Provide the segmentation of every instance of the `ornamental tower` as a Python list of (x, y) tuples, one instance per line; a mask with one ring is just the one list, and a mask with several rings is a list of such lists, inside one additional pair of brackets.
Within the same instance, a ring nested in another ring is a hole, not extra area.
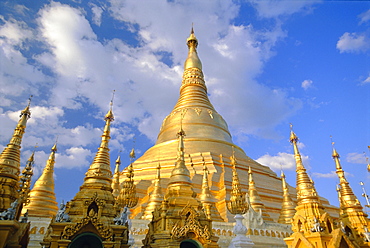
[(112, 173), (110, 167), (109, 148), (108, 146), (110, 138), (110, 127), (111, 123), (114, 119), (111, 101), (111, 108), (105, 116), (105, 125), (100, 146), (91, 165), (85, 175), (84, 181), (79, 191), (72, 200), (65, 205), (62, 204), (55, 218), (51, 223), (43, 241), (42, 245), (47, 248), (65, 247), (74, 248), (87, 246), (90, 247), (119, 247), (123, 248), (128, 247), (128, 226), (124, 215), (120, 215), (120, 209), (115, 207), (115, 199), (112, 192)]
[[(283, 198), (283, 192), (281, 188), (281, 179), (268, 167), (260, 164), (248, 157), (242, 149), (234, 144), (226, 122), (210, 102), (200, 60), (197, 52), (198, 40), (192, 31), (187, 40), (188, 55), (184, 64), (184, 71), (178, 100), (170, 114), (164, 119), (155, 144), (134, 162), (135, 178), (139, 200), (137, 207), (132, 210), (132, 214), (135, 219), (146, 218), (144, 213), (149, 200), (149, 194), (153, 187), (147, 187), (155, 177), (158, 162), (161, 166), (161, 187), (164, 188), (168, 184), (171, 173), (177, 160), (178, 141), (175, 134), (180, 130), (180, 122), (186, 133), (186, 138), (184, 142), (186, 149), (184, 160), (185, 165), (192, 169), (190, 175), (193, 185), (193, 190), (198, 195), (202, 194), (204, 164), (206, 164), (208, 172), (208, 182), (210, 194), (216, 199), (215, 208), (224, 222), (234, 222), (234, 216), (227, 211), (227, 200), (231, 192), (232, 176), (232, 167), (230, 158), (232, 154), (232, 146), (235, 151), (235, 157), (238, 162), (237, 167), (240, 178), (241, 188), (246, 191), (248, 187), (248, 167), (252, 168), (256, 187), (261, 201), (264, 205), (265, 211), (274, 222), (278, 219)], [(336, 213), (336, 208), (329, 205), (328, 200), (322, 199), (323, 203), (329, 212)], [(290, 187), (292, 194), (294, 194), (294, 188)], [(159, 159), (157, 154), (161, 155)]]
[(0, 155), (0, 247), (12, 247), (27, 246), (27, 242), (29, 237), (29, 233), (30, 223), (23, 223), (19, 222), (23, 204), (28, 199), (28, 194), (24, 194), (24, 187), (20, 188), (20, 151), (22, 139), (25, 132), (27, 121), (31, 117), (30, 106), (31, 98), (25, 109), (21, 111), (20, 117), (11, 139)]
[(304, 166), (302, 160), (298, 147), (298, 138), (295, 133), (291, 129), (290, 140), (294, 149), (294, 154), (296, 162), (296, 173), (297, 175), (296, 180), (297, 202), (296, 212), (292, 220), (292, 229), (294, 233), (289, 237), (284, 239), (289, 248), (308, 247), (315, 247), (319, 248), (330, 247), (336, 247), (334, 246), (330, 246), (333, 237), (332, 233), (334, 229), (334, 225), (331, 216), (327, 213), (322, 204), (314, 186), (314, 183), (308, 175)]
[(153, 217), (149, 225), (149, 229), (143, 242), (143, 248), (166, 247), (170, 248), (185, 247), (204, 247), (215, 248), (219, 247), (217, 243), (218, 239), (213, 233), (211, 214), (210, 208), (206, 209), (202, 208), (202, 203), (196, 197), (196, 193), (194, 192), (189, 170), (186, 167), (184, 160), (184, 139), (185, 133), (181, 128), (178, 134), (178, 152), (176, 164), (172, 171), (164, 199), (160, 207), (153, 210)]
[(289, 190), (285, 179), (285, 175), (282, 171), (281, 173), (282, 184), (283, 192), (283, 200), (281, 208), (280, 215), (278, 221), (278, 223), (285, 224), (289, 224), (290, 226), (293, 217), (296, 211), (295, 210), (296, 205), (295, 203), (292, 199), (289, 193)]
[(339, 198), (340, 206), (340, 214), (339, 218), (341, 222), (341, 227), (346, 235), (350, 236), (361, 247), (370, 247), (370, 236), (369, 236), (370, 221), (367, 217), (367, 213), (364, 213), (363, 208), (360, 203), (358, 199), (353, 192), (346, 178), (339, 159), (340, 157), (338, 153), (334, 147), (333, 148), (332, 156), (335, 162), (336, 168), (336, 172), (338, 176), (339, 180), (339, 184), (337, 189)]

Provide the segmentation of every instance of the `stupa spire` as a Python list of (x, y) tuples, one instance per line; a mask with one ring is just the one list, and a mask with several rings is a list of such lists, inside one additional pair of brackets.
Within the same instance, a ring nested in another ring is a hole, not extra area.
[(204, 203), (213, 202), (212, 196), (210, 192), (208, 180), (208, 170), (206, 164), (204, 160), (204, 158), (201, 154), (202, 158), (203, 164), (203, 172), (202, 187), (202, 191), (199, 197), (201, 202)]
[(216, 209), (215, 204), (216, 200), (215, 199), (211, 193), (209, 186), (209, 182), (208, 178), (209, 172), (205, 162), (204, 158), (201, 153), (201, 155), (203, 163), (203, 171), (202, 188), (201, 195), (200, 193), (199, 198), (203, 206), (203, 208), (208, 218), (212, 219), (214, 221), (223, 221), (219, 213)]
[(24, 110), (21, 111), (20, 118), (15, 129), (13, 134), (8, 144), (4, 149), (0, 155), (0, 177), (1, 181), (0, 186), (2, 189), (0, 193), (0, 212), (1, 212), (9, 208), (14, 201), (19, 198), (19, 187), (20, 161), (20, 151), (22, 139), (25, 132), (27, 121), (30, 118), (31, 114), (30, 110), (31, 96), (27, 105)]
[(202, 70), (202, 65), (197, 53), (198, 40), (197, 39), (195, 36), (193, 27), (192, 27), (190, 35), (187, 39), (187, 45), (189, 49), (188, 54), (188, 56), (184, 64), (184, 70), (191, 68), (197, 68), (201, 70)]
[(248, 211), (249, 207), (249, 205), (246, 200), (245, 195), (246, 194), (241, 191), (241, 187), (238, 174), (237, 173), (236, 167), (237, 163), (234, 150), (233, 149), (233, 153), (230, 158), (231, 162), (232, 167), (233, 165), (232, 174), (232, 189), (230, 198), (230, 202), (228, 202), (227, 207), (230, 213), (234, 215), (240, 215), (244, 214)]
[(290, 142), (292, 143), (294, 150), (294, 155), (296, 163), (296, 170), (297, 176), (296, 180), (297, 198), (297, 204), (311, 203), (315, 203), (321, 205), (315, 188), (313, 183), (311, 179), (308, 175), (304, 166), (302, 160), (298, 147), (298, 138), (294, 132), (291, 124)]
[(54, 189), (54, 176), (53, 178), (54, 170), (55, 158), (57, 150), (57, 144), (55, 143), (51, 149), (51, 152), (41, 175), (35, 183), (30, 193), (29, 202), (25, 207), (29, 214), (33, 216), (43, 216), (48, 217), (53, 216), (57, 213), (58, 207), (56, 200)]
[(27, 205), (29, 201), (29, 196), (31, 184), (31, 179), (33, 175), (33, 168), (32, 168), (34, 164), (34, 155), (35, 151), (33, 151), (30, 157), (27, 162), (25, 167), (22, 172), (22, 176), (20, 179), (20, 187), (19, 191), (21, 195), (22, 201), (25, 204), (23, 205)]
[(117, 198), (120, 192), (120, 168), (121, 162), (120, 155), (119, 155), (116, 160), (115, 163), (115, 171), (113, 176), (112, 185), (113, 192), (112, 192), (114, 197)]
[(178, 138), (178, 143), (177, 160), (171, 174), (166, 193), (165, 198), (170, 204), (178, 203), (176, 207), (183, 207), (188, 204), (193, 207), (195, 206), (198, 207), (200, 203), (198, 201), (195, 197), (196, 197), (196, 193), (194, 192), (192, 182), (190, 178), (190, 173), (185, 164), (184, 151), (184, 141), (185, 133), (183, 129), (181, 123), (180, 128), (177, 134)]
[(178, 184), (180, 183), (191, 184), (190, 173), (185, 164), (184, 151), (184, 141), (185, 133), (183, 129), (182, 130), (182, 125), (181, 123), (180, 128), (180, 129), (177, 134), (178, 139), (178, 143), (177, 160), (175, 166), (176, 167), (172, 170), (170, 179), (168, 187), (169, 185), (169, 188), (171, 184)]
[(173, 111), (176, 111), (180, 109), (191, 107), (203, 107), (213, 111), (215, 111), (207, 96), (207, 88), (204, 80), (204, 76), (202, 70), (202, 64), (198, 56), (197, 51), (198, 41), (194, 34), (194, 30), (192, 28), (190, 35), (187, 39), (188, 52), (188, 56), (184, 64), (184, 71), (183, 76), (182, 85), (180, 89), (180, 97)]
[(296, 204), (295, 203), (290, 196), (288, 186), (286, 182), (286, 178), (284, 173), (285, 172), (281, 171), (281, 176), (283, 192), (283, 200), (280, 215), (278, 221), (278, 223), (287, 224), (291, 224), (293, 216), (294, 216), (295, 212), (295, 208)]
[(104, 119), (105, 121), (105, 125), (102, 137), (100, 146), (95, 156), (93, 161), (85, 175), (84, 184), (80, 187), (86, 187), (99, 189), (103, 188), (107, 188), (107, 187), (111, 189), (112, 177), (112, 173), (110, 167), (109, 145), (110, 135), (110, 126), (112, 121), (114, 121), (114, 117), (112, 109), (113, 99), (110, 103), (110, 108), (106, 115)]
[(153, 190), (151, 194), (150, 195), (143, 217), (143, 219), (147, 219), (151, 220), (153, 216), (153, 212), (156, 208), (160, 208), (164, 199), (164, 197), (162, 191), (161, 182), (161, 178), (160, 174), (161, 166), (159, 162), (156, 168), (157, 173), (154, 182)]
[(248, 190), (249, 196), (249, 200), (250, 204), (254, 211), (261, 214), (262, 218), (266, 221), (273, 221), (269, 215), (265, 210), (265, 207), (260, 197), (256, 188), (254, 178), (253, 180), (253, 175), (251, 167), (249, 167), (249, 172), (248, 170), (249, 178), (249, 192)]
[(360, 203), (358, 199), (353, 192), (345, 176), (345, 172), (342, 168), (339, 158), (340, 158), (339, 154), (334, 147), (334, 142), (333, 144), (333, 149), (332, 156), (335, 162), (336, 168), (336, 172), (338, 176), (339, 180), (338, 195), (340, 203), (341, 214), (340, 218), (344, 224), (350, 225), (360, 232), (365, 232), (364, 227), (368, 225), (369, 221), (367, 218), (367, 214), (364, 213), (363, 208)]
[(135, 151), (133, 147), (130, 153), (130, 158), (131, 162), (127, 168), (126, 178), (127, 177), (123, 183), (122, 188), (120, 194), (117, 199), (118, 204), (121, 208), (125, 207), (132, 208), (136, 206), (138, 201), (138, 197), (136, 195), (136, 187), (134, 183), (134, 176), (133, 161), (135, 158)]

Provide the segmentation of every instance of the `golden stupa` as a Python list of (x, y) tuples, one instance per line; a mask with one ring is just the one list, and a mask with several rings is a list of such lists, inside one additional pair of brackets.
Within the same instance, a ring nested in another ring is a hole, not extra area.
[[(235, 158), (238, 162), (237, 167), (241, 182), (241, 186), (246, 192), (249, 187), (248, 174), (249, 167), (253, 171), (254, 185), (264, 206), (266, 220), (278, 221), (283, 198), (283, 192), (281, 188), (281, 179), (268, 167), (260, 164), (246, 155), (242, 149), (234, 144), (226, 122), (211, 104), (207, 95), (207, 89), (202, 70), (202, 65), (197, 53), (198, 40), (192, 31), (187, 41), (188, 49), (188, 56), (185, 62), (182, 84), (180, 88), (180, 96), (172, 112), (164, 119), (155, 145), (147, 150), (143, 155), (134, 162), (134, 166), (136, 178), (138, 195), (140, 199), (138, 205), (133, 211), (134, 218), (138, 219), (142, 218), (147, 219), (145, 210), (153, 187), (149, 187), (156, 176), (156, 169), (159, 162), (161, 166), (161, 186), (165, 188), (176, 160), (177, 148), (177, 139), (175, 134), (179, 130), (181, 125), (186, 132), (185, 145), (186, 149), (185, 162), (190, 171), (195, 193), (201, 194), (203, 169), (206, 165), (208, 172), (208, 181), (211, 194), (216, 200), (215, 206), (224, 222), (233, 221), (233, 216), (227, 211), (226, 202), (231, 192), (232, 174), (232, 167), (230, 159), (234, 149)], [(329, 212), (335, 214), (337, 211), (335, 207), (331, 206), (327, 200), (322, 198), (321, 201)], [(289, 186), (290, 194), (295, 195), (295, 189)]]
[(109, 144), (110, 136), (110, 124), (114, 119), (112, 107), (105, 116), (105, 125), (100, 145), (94, 159), (86, 173), (83, 183), (73, 199), (65, 205), (62, 204), (56, 215), (52, 219), (47, 231), (41, 243), (43, 247), (52, 248), (94, 247), (99, 248), (105, 247), (110, 248), (116, 247), (123, 248), (129, 247), (128, 242), (128, 228), (123, 215), (120, 215), (121, 206), (118, 206), (115, 198), (113, 194), (112, 181), (113, 175), (111, 171), (110, 164)]

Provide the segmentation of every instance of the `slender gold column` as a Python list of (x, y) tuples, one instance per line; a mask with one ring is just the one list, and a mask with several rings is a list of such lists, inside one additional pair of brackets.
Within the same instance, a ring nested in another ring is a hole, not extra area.
[(19, 198), (19, 183), (18, 185), (20, 170), (20, 151), (22, 139), (25, 132), (27, 121), (31, 115), (30, 110), (30, 106), (31, 98), (28, 104), (25, 109), (21, 111), (20, 118), (14, 131), (13, 135), (8, 144), (0, 155), (0, 212), (2, 212), (10, 207), (10, 206), (15, 200)]
[(26, 205), (29, 203), (29, 199), (31, 188), (31, 181), (33, 174), (33, 169), (32, 167), (34, 163), (34, 152), (32, 152), (32, 153), (26, 164), (26, 165), (22, 172), (22, 176), (20, 179), (21, 183), (20, 188), (21, 195), (19, 196), (22, 198), (22, 202)]

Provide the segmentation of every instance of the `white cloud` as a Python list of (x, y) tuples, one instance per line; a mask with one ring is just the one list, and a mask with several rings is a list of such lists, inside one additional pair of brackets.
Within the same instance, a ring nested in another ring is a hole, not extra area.
[[(90, 150), (79, 147), (72, 147), (62, 152), (61, 154), (58, 150), (55, 155), (55, 161), (54, 168), (64, 168), (68, 169), (88, 167), (91, 164), (92, 158), (94, 155)], [(43, 151), (36, 151), (34, 157), (35, 164), (33, 168), (34, 172), (34, 176), (33, 177), (36, 181), (42, 173), (45, 167), (50, 155), (51, 151), (49, 149), (47, 152)], [(32, 152), (28, 151), (22, 153), (23, 161), (27, 161)]]
[(370, 38), (365, 35), (367, 34), (353, 33), (345, 32), (339, 39), (336, 46), (338, 50), (342, 53), (349, 52), (347, 53), (356, 52), (365, 52), (370, 49)]
[(25, 41), (29, 39), (33, 38), (33, 33), (31, 29), (26, 25), (26, 23), (12, 19), (8, 20), (5, 20), (4, 17), (0, 16), (0, 20), (5, 23), (0, 28), (0, 38), (2, 39), (6, 39), (10, 44), (15, 45), (23, 46)]
[(81, 57), (81, 53), (85, 44), (96, 40), (96, 36), (92, 30), (89, 23), (85, 18), (80, 10), (55, 2), (53, 2), (40, 11), (40, 17), (38, 21), (41, 27), (41, 33), (47, 43), (51, 46), (53, 55), (54, 55), (57, 62), (56, 67), (57, 72), (64, 76), (73, 75), (79, 77), (84, 77), (87, 69), (86, 65)]
[(93, 13), (93, 17), (92, 19), (95, 25), (99, 26), (101, 25), (101, 21), (103, 10), (104, 12), (103, 8), (94, 4), (91, 4), (92, 8), (91, 9)]
[[(272, 156), (268, 154), (264, 155), (256, 160), (258, 162), (264, 165), (269, 166), (272, 170), (277, 171), (282, 170), (280, 169), (287, 170), (291, 170), (295, 169), (296, 165), (296, 160), (295, 162), (294, 154), (285, 153), (283, 152), (279, 152), (276, 156)], [(301, 154), (302, 161), (306, 168), (310, 167), (309, 166), (308, 160), (309, 160), (308, 156), (305, 156)]]
[(321, 178), (337, 178), (337, 175), (335, 171), (331, 171), (330, 173), (320, 173), (316, 172), (312, 173), (313, 178), (314, 177)]
[(46, 83), (47, 78), (41, 71), (40, 69), (33, 65), (29, 64), (27, 59), (22, 52), (29, 49), (30, 43), (35, 38), (33, 30), (27, 26), (24, 22), (15, 20), (11, 18), (8, 20), (1, 16), (0, 19), (4, 24), (0, 27), (0, 59), (1, 63), (0, 80), (0, 95), (2, 106), (8, 106), (15, 105), (19, 100), (17, 97), (23, 94), (32, 94), (37, 95), (38, 91), (39, 83)]
[(302, 88), (305, 90), (306, 90), (313, 87), (312, 84), (313, 86), (313, 81), (311, 80), (304, 80), (301, 84)]
[(370, 19), (370, 9), (365, 12), (360, 14), (359, 17), (361, 19), (360, 24), (362, 24), (368, 22)]
[(366, 160), (366, 156), (362, 153), (348, 153), (346, 159), (346, 161), (350, 163), (361, 164), (367, 164)]
[(250, 2), (254, 5), (258, 12), (258, 13), (261, 17), (268, 18), (274, 18), (285, 15), (290, 15), (297, 12), (303, 11), (307, 12), (311, 12), (312, 6), (313, 5), (319, 2), (320, 1), (293, 1), (271, 0), (263, 0), (265, 1), (257, 0), (251, 0), (248, 2)]
[[(338, 176), (336, 172), (337, 171), (332, 171), (328, 173), (320, 173), (316, 172), (312, 173), (313, 178), (314, 177), (321, 178), (338, 178)], [(352, 177), (355, 175), (345, 172), (345, 177)]]
[(369, 75), (366, 79), (361, 82), (362, 85), (367, 84), (369, 84), (370, 82), (370, 73)]
[(55, 167), (58, 168), (66, 168), (70, 169), (75, 168), (87, 167), (91, 164), (92, 160), (92, 156), (94, 156), (94, 155), (90, 150), (82, 148), (83, 147), (72, 147), (70, 148), (65, 150), (65, 154), (56, 154), (56, 160)]

